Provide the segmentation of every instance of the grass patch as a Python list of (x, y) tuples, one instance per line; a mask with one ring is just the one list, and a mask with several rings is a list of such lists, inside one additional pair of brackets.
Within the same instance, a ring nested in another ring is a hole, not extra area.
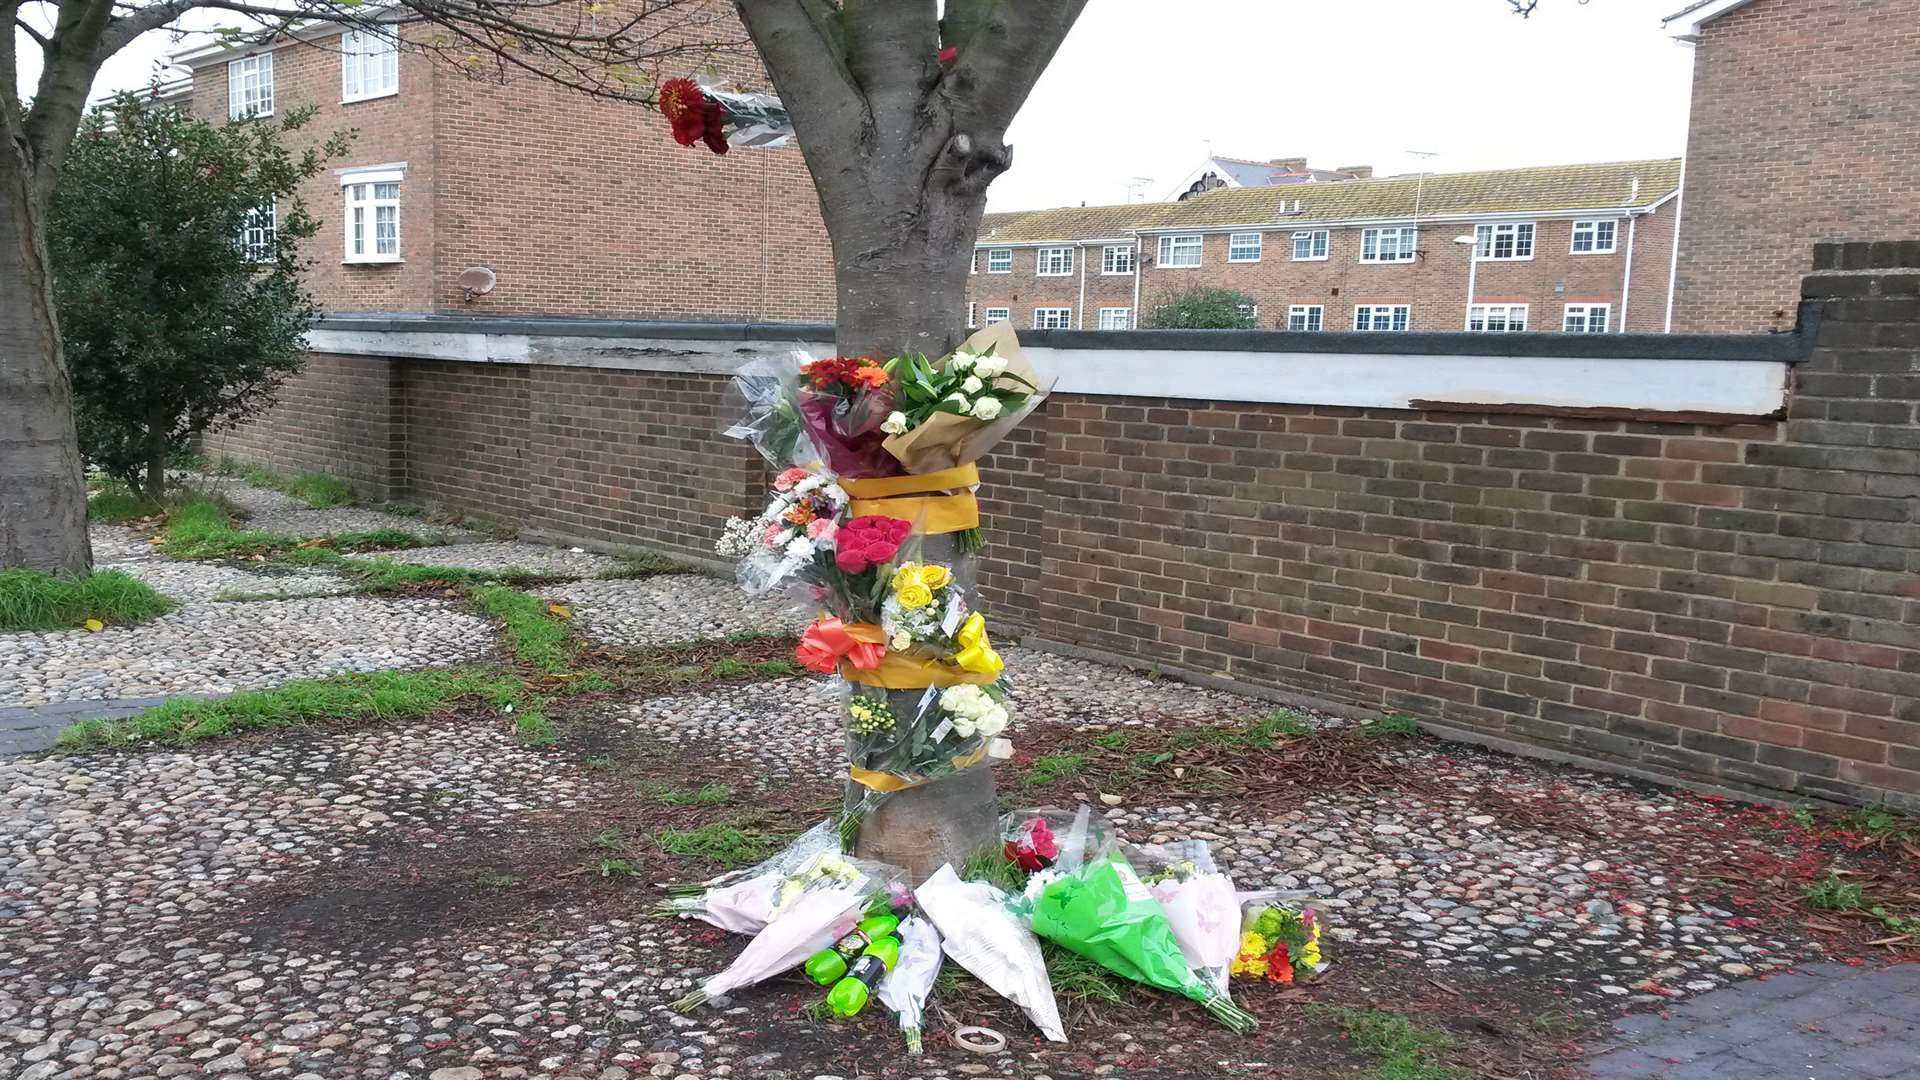
[(1112, 972), (1093, 961), (1044, 939), (1041, 944), (1048, 977), (1056, 996), (1074, 1004), (1120, 1004), (1134, 994), (1135, 983)]
[(300, 542), (295, 538), (262, 530), (237, 528), (225, 504), (210, 496), (194, 495), (182, 500), (168, 515), (162, 549), (170, 557), (182, 559), (203, 559), (267, 554), (295, 546)]
[(149, 621), (174, 609), (175, 603), (138, 579), (118, 570), (98, 571), (80, 576), (56, 576), (33, 570), (17, 569), (0, 571), (0, 631), (71, 629), (95, 620), (104, 625), (128, 625)]
[(735, 792), (732, 786), (718, 783), (706, 783), (697, 788), (662, 788), (653, 790), (652, 797), (663, 804), (677, 806), (715, 806), (727, 804), (733, 800)]
[(1033, 759), (1022, 782), (1030, 786), (1043, 786), (1074, 777), (1085, 771), (1090, 759), (1084, 754), (1061, 753), (1040, 756)]
[(570, 667), (575, 650), (573, 638), (565, 619), (553, 611), (553, 606), (540, 598), (501, 584), (482, 584), (469, 589), (468, 596), (483, 612), (501, 624), (504, 638), (513, 655), (523, 662), (550, 673), (564, 672)]
[(534, 748), (541, 748), (555, 745), (559, 740), (557, 731), (545, 711), (544, 704), (539, 698), (529, 697), (510, 707), (514, 720), (516, 738), (522, 745)]
[(428, 538), (408, 530), (388, 527), (374, 529), (349, 531), (337, 534), (328, 539), (335, 550), (345, 552), (392, 550), (430, 546), (445, 538), (439, 536)]
[(320, 509), (350, 505), (356, 500), (350, 481), (321, 472), (305, 472), (289, 476), (267, 466), (258, 464), (239, 466), (229, 460), (223, 463), (223, 472), (237, 472), (241, 479), (251, 486), (279, 491), (315, 509)]
[(152, 746), (179, 746), (266, 729), (307, 727), (330, 721), (426, 716), (464, 698), (484, 698), (498, 707), (510, 706), (522, 693), (517, 678), (480, 670), (447, 669), (418, 672), (380, 672), (292, 682), (271, 690), (242, 692), (213, 701), (179, 700), (168, 702), (125, 718), (86, 721), (60, 731), (55, 749), (72, 752), (137, 749)]
[(615, 564), (600, 575), (603, 579), (638, 578), (672, 574), (700, 574), (700, 570), (657, 553), (636, 549), (625, 549), (614, 555)]
[(674, 829), (663, 830), (654, 838), (657, 846), (672, 855), (719, 864), (728, 868), (744, 867), (764, 860), (776, 852), (782, 843), (782, 838), (766, 833), (745, 830), (724, 821), (686, 830)]
[(1175, 749), (1205, 748), (1258, 751), (1270, 750), (1283, 741), (1312, 734), (1313, 729), (1305, 722), (1286, 710), (1277, 710), (1264, 717), (1227, 726), (1183, 727), (1170, 733), (1166, 744)]
[(964, 860), (959, 869), (959, 878), (964, 881), (982, 880), (1008, 891), (1017, 892), (1024, 888), (1028, 875), (1015, 863), (1006, 857), (1002, 845), (989, 843), (976, 850)]
[(1338, 1026), (1360, 1054), (1371, 1061), (1371, 1067), (1359, 1075), (1362, 1080), (1472, 1080), (1472, 1072), (1444, 1062), (1455, 1050), (1455, 1040), (1443, 1031), (1414, 1023), (1402, 1015), (1384, 1010), (1315, 1003), (1305, 1006), (1309, 1019)]
[(1401, 738), (1414, 737), (1421, 734), (1421, 729), (1417, 721), (1411, 716), (1396, 713), (1382, 716), (1368, 721), (1361, 726), (1361, 733), (1369, 737), (1380, 738)]
[(108, 523), (120, 524), (158, 516), (163, 512), (163, 506), (118, 486), (105, 489), (90, 497), (88, 503), (88, 515), (91, 520)]

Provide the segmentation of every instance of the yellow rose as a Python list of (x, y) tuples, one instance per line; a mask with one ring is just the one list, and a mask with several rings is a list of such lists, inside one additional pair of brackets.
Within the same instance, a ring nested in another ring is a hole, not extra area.
[(932, 592), (924, 585), (917, 582), (911, 582), (896, 588), (896, 597), (903, 608), (913, 610), (926, 607), (933, 602)]
[(918, 580), (918, 574), (921, 568), (918, 564), (907, 562), (897, 567), (891, 579), (891, 587), (897, 591), (902, 587)]
[(926, 564), (918, 568), (918, 581), (931, 590), (937, 590), (948, 585), (952, 579), (951, 571), (947, 567), (934, 564)]

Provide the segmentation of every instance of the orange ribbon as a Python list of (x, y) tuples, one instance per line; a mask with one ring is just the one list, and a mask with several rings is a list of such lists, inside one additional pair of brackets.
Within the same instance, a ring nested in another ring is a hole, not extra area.
[(796, 659), (804, 666), (817, 672), (831, 673), (837, 670), (843, 656), (854, 668), (869, 670), (877, 668), (885, 655), (886, 635), (881, 628), (872, 624), (858, 623), (847, 624), (835, 616), (818, 619), (806, 632), (796, 647)]

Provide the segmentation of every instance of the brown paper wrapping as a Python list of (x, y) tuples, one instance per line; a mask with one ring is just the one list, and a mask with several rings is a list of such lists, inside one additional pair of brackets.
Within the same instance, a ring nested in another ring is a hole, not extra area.
[[(1022, 377), (1037, 388), (1022, 406), (989, 421), (938, 412), (914, 430), (887, 438), (882, 445), (912, 474), (928, 473), (974, 463), (1007, 436), (1050, 392), (1055, 380), (1041, 378), (1023, 354), (1012, 326), (1005, 322), (988, 325), (971, 335), (958, 350), (984, 354), (991, 345), (993, 355), (1007, 360), (1007, 372)], [(937, 366), (944, 370), (944, 359)]]

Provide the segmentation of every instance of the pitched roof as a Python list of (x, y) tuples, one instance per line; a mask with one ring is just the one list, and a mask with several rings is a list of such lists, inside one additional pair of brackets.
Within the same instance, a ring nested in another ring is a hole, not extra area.
[(1347, 174), (1331, 170), (1308, 168), (1301, 170), (1290, 169), (1267, 162), (1219, 156), (1213, 156), (1208, 162), (1230, 176), (1235, 183), (1248, 187), (1316, 181), (1343, 181), (1351, 178)]
[[(1180, 202), (1066, 208), (986, 215), (979, 242), (1021, 243), (1119, 238), (1135, 231), (1230, 225), (1318, 223), (1414, 218), (1416, 196), (1420, 218), (1648, 206), (1675, 192), (1680, 180), (1680, 158), (1605, 163), (1343, 181), (1336, 183), (1224, 188)], [(1290, 212), (1297, 199), (1300, 211)]]

